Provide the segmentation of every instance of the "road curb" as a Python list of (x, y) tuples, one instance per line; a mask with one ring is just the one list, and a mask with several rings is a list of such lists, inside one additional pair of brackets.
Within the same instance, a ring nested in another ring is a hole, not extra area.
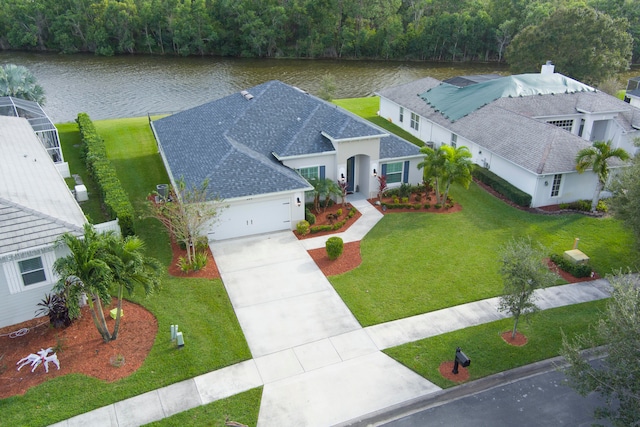
[[(414, 399), (361, 416), (343, 423), (337, 424), (336, 427), (373, 427), (382, 425), (430, 408), (440, 406), (453, 401), (527, 378), (545, 373), (568, 366), (562, 355), (554, 358), (548, 359), (488, 376), (483, 378), (446, 389), (418, 398)], [(582, 353), (588, 360), (602, 357), (605, 350), (603, 346), (587, 350)]]

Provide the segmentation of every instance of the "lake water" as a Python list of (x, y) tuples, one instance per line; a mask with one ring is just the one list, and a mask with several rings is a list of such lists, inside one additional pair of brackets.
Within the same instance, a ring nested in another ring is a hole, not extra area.
[[(326, 74), (332, 74), (337, 84), (335, 98), (358, 97), (368, 96), (383, 88), (430, 76), (441, 80), (459, 75), (496, 73), (506, 75), (508, 71), (507, 66), (498, 64), (367, 61), (293, 60), (285, 59), (249, 59), (198, 57), (194, 58), (137, 56), (102, 57), (91, 55), (70, 55), (0, 52), (0, 64), (13, 63), (29, 68), (43, 87), (46, 95), (45, 111), (55, 123), (73, 121), (79, 112), (86, 112), (94, 119), (142, 116), (152, 113), (168, 113), (186, 109), (274, 79), (296, 86), (317, 95)], [(637, 67), (630, 75), (640, 72)]]

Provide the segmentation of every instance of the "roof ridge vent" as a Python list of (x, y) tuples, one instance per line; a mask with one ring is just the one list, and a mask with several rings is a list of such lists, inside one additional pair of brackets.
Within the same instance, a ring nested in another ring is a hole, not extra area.
[(252, 94), (245, 90), (244, 90), (240, 92), (243, 97), (247, 100), (250, 100), (254, 98), (254, 96)]

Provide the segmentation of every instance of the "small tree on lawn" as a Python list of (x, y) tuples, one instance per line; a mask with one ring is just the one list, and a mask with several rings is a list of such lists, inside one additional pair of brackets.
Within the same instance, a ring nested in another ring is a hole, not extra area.
[[(596, 336), (589, 334), (579, 335), (570, 341), (563, 335), (562, 355), (570, 364), (565, 370), (571, 386), (583, 396), (596, 392), (604, 397), (606, 406), (595, 409), (595, 417), (602, 419), (607, 418), (616, 426), (640, 426), (640, 366), (638, 359), (640, 348), (640, 279), (632, 274), (610, 278), (613, 291), (606, 310), (596, 327)], [(604, 343), (606, 351), (601, 368), (592, 366), (580, 351), (584, 348), (595, 347)]]
[(504, 284), (503, 294), (499, 300), (499, 311), (505, 311), (512, 315), (514, 323), (511, 339), (515, 338), (520, 317), (530, 314), (538, 310), (534, 302), (534, 290), (552, 285), (556, 279), (556, 275), (549, 270), (544, 260), (546, 251), (539, 245), (534, 246), (530, 239), (513, 239), (504, 246), (501, 251), (501, 258), (502, 264), (500, 270)]
[(200, 187), (187, 188), (184, 180), (180, 179), (177, 183), (177, 188), (171, 188), (166, 200), (159, 199), (158, 201), (150, 200), (148, 204), (151, 216), (159, 220), (176, 240), (184, 245), (187, 251), (187, 263), (192, 264), (195, 259), (197, 242), (204, 236), (205, 229), (211, 226), (218, 218), (223, 208), (221, 199), (216, 196), (211, 199), (208, 187), (208, 180), (204, 181)]

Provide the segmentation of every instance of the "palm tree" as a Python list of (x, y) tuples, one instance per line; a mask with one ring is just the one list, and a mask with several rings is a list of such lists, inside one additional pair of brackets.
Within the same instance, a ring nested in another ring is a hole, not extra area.
[[(66, 293), (71, 316), (76, 319), (79, 315), (79, 298), (86, 294), (93, 321), (105, 343), (117, 339), (120, 322), (123, 292), (125, 288), (131, 293), (137, 284), (143, 285), (147, 294), (157, 287), (159, 282), (159, 262), (143, 255), (144, 244), (136, 237), (121, 238), (110, 232), (100, 234), (89, 224), (85, 224), (83, 237), (78, 237), (67, 232), (60, 237), (58, 242), (67, 246), (70, 254), (57, 260), (53, 267), (60, 279), (56, 287)], [(110, 290), (114, 285), (117, 289), (117, 317), (113, 334), (109, 331), (104, 314), (103, 304), (111, 302)]]
[(338, 185), (338, 184), (330, 179), (326, 178), (313, 178), (308, 181), (313, 186), (314, 202), (314, 209), (316, 213), (319, 213), (320, 205), (320, 199), (324, 197), (325, 201), (324, 209), (326, 210), (329, 201), (332, 195), (339, 196), (343, 193)]
[[(418, 169), (423, 169), (423, 181), (426, 183), (433, 183), (437, 203), (441, 203), (440, 184), (445, 160), (444, 153), (441, 149), (442, 147), (435, 150), (427, 146), (420, 147), (420, 152), (425, 155), (424, 160), (417, 165)], [(426, 194), (427, 198), (430, 195)]]
[(600, 194), (604, 187), (609, 177), (609, 168), (608, 159), (617, 158), (623, 161), (629, 160), (630, 156), (628, 152), (621, 148), (612, 149), (610, 140), (608, 141), (594, 141), (593, 146), (581, 150), (577, 153), (576, 160), (576, 170), (581, 174), (590, 168), (597, 175), (598, 179), (592, 202), (591, 210), (595, 213), (600, 198)]
[(447, 145), (442, 145), (439, 150), (444, 151), (443, 181), (444, 185), (443, 202), (447, 201), (448, 194), (451, 184), (455, 182), (462, 185), (467, 189), (472, 180), (472, 174), (473, 164), (471, 160), (472, 155), (468, 148), (464, 146), (455, 148)]
[(111, 269), (104, 258), (105, 252), (104, 238), (96, 232), (90, 224), (85, 224), (83, 237), (81, 238), (69, 233), (64, 234), (58, 239), (58, 244), (67, 246), (70, 252), (66, 257), (58, 258), (53, 265), (54, 270), (60, 278), (57, 286), (57, 290), (65, 293), (70, 315), (73, 320), (80, 316), (79, 301), (81, 296), (86, 294), (93, 321), (103, 339), (107, 343), (109, 334), (103, 314), (102, 303), (108, 302), (110, 297), (108, 289), (112, 279)]
[(36, 102), (43, 105), (45, 101), (44, 90), (36, 81), (35, 77), (26, 67), (13, 64), (8, 64), (0, 68), (0, 96), (10, 96)]
[(136, 236), (129, 236), (123, 239), (112, 234), (106, 236), (110, 261), (110, 265), (113, 276), (113, 282), (117, 289), (117, 309), (114, 329), (110, 339), (113, 340), (117, 339), (121, 319), (123, 291), (126, 289), (130, 296), (133, 292), (136, 285), (141, 285), (144, 289), (147, 295), (151, 294), (159, 285), (159, 275), (161, 268), (160, 263), (153, 258), (147, 257), (143, 254), (144, 242)]

